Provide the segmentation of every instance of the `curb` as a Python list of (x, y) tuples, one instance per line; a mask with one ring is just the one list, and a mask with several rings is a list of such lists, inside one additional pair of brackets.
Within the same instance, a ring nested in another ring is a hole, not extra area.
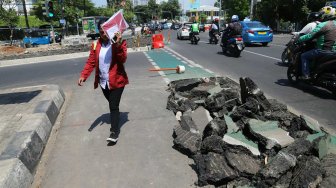
[[(41, 86), (19, 88), (8, 90), (14, 92), (29, 91), (37, 89), (43, 90), (37, 97), (40, 99), (31, 105), (32, 112), (27, 114), (22, 114), (22, 117), (18, 123), (20, 123), (20, 128), (14, 132), (9, 141), (5, 146), (0, 155), (0, 187), (13, 188), (21, 187), (25, 188), (30, 186), (34, 178), (35, 171), (38, 164), (44, 148), (46, 144), (53, 126), (59, 114), (65, 99), (64, 93), (60, 87), (56, 85), (45, 85)], [(9, 93), (6, 89), (7, 94)]]
[[(79, 58), (88, 57), (89, 53), (90, 52), (81, 52), (77, 53), (65, 54), (46, 56), (43, 56), (31, 58), (17, 59), (10, 60), (6, 60), (0, 61), (0, 67), (16, 66), (19, 65), (30, 64), (46, 62), (58, 61), (63, 60)], [(127, 48), (127, 52), (129, 53), (138, 52), (148, 51), (151, 50), (149, 45), (144, 47), (134, 48)]]

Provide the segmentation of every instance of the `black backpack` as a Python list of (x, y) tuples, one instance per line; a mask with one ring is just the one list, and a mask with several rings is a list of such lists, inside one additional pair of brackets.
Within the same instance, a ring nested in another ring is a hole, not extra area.
[(240, 23), (238, 22), (232, 22), (234, 23), (230, 23), (229, 25), (231, 32), (232, 35), (241, 35), (242, 31), (242, 27)]

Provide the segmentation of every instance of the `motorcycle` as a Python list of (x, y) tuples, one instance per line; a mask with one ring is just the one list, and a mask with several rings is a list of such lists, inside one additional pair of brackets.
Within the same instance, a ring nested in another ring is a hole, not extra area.
[(199, 40), (200, 40), (200, 39), (199, 35), (198, 37), (199, 33), (194, 33), (190, 35), (192, 36), (190, 38), (191, 44), (193, 44), (197, 45)]
[(210, 35), (209, 42), (211, 44), (216, 44), (217, 46), (220, 37), (219, 34), (219, 32), (215, 32), (212, 34), (208, 34)]
[(332, 92), (336, 97), (336, 53), (331, 53), (327, 55), (317, 59), (316, 60), (311, 68), (310, 75), (310, 79), (306, 80), (299, 77), (302, 77), (301, 54), (307, 50), (307, 44), (303, 43), (295, 46), (293, 53), (293, 61), (289, 65), (287, 72), (287, 77), (289, 81), (292, 85), (297, 85), (301, 80), (311, 85), (321, 87), (326, 89)]
[(228, 54), (233, 56), (235, 57), (239, 57), (241, 53), (244, 50), (245, 46), (242, 37), (238, 36), (231, 38), (227, 40), (226, 44), (222, 43), (224, 42), (221, 43), (222, 51), (224, 54)]
[(296, 41), (298, 37), (297, 35), (293, 35), (293, 36), (290, 41), (286, 44), (286, 47), (283, 52), (281, 56), (281, 60), (283, 64), (288, 65), (292, 59), (293, 53), (292, 53), (295, 47), (294, 42), (295, 41)]

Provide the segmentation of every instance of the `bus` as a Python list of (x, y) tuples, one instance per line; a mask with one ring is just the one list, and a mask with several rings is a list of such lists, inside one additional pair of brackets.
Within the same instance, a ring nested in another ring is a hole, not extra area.
[(99, 37), (99, 29), (97, 25), (100, 20), (107, 21), (108, 19), (108, 17), (102, 16), (92, 16), (90, 17), (83, 17), (82, 19), (83, 35), (84, 33), (87, 37), (91, 37), (93, 41), (94, 40), (98, 37)]

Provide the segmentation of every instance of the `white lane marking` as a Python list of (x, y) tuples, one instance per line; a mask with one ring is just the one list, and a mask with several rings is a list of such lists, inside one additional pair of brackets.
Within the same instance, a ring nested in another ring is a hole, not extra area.
[(243, 50), (246, 52), (257, 55), (272, 59), (279, 61), (281, 61), (281, 59), (272, 57), (270, 56), (265, 55), (261, 54), (246, 50)]
[(184, 60), (184, 61), (181, 62), (186, 62), (186, 64), (187, 64), (191, 67), (197, 67), (202, 68), (204, 67), (187, 58), (175, 51), (168, 47), (167, 46), (167, 50), (171, 51), (170, 52), (175, 54)]
[(270, 44), (269, 45), (273, 46), (286, 47), (286, 45), (273, 44), (268, 43)]
[[(269, 56), (254, 52), (246, 50), (242, 50), (245, 52), (246, 52), (257, 55), (272, 59), (279, 61), (281, 61), (281, 59), (277, 58), (276, 58)], [(204, 41), (198, 41), (200, 42), (207, 43)], [(218, 43), (217, 45), (219, 45)]]
[[(145, 51), (144, 53), (149, 62), (153, 65), (155, 69), (159, 69), (160, 68), (149, 56)], [(158, 72), (162, 77), (166, 84), (169, 84), (170, 82), (170, 80), (168, 79), (163, 71), (158, 71)]]

